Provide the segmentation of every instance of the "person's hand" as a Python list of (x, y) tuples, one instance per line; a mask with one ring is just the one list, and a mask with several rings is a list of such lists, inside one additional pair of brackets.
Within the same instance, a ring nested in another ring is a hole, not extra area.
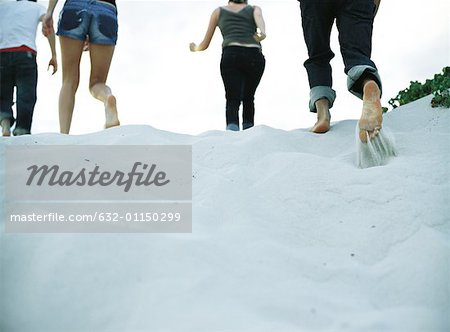
[(47, 37), (52, 34), (54, 33), (53, 22), (53, 16), (47, 13), (44, 17), (42, 23), (42, 32), (45, 37)]
[(254, 34), (254, 39), (258, 42), (260, 42), (266, 38), (266, 34), (262, 32), (259, 31)]
[(47, 71), (48, 69), (49, 71), (50, 67), (53, 67), (52, 75), (54, 75), (57, 71), (58, 69), (58, 65), (56, 57), (52, 57), (49, 62)]
[(198, 51), (197, 46), (193, 41), (191, 44), (190, 42), (190, 51), (192, 52), (196, 52)]

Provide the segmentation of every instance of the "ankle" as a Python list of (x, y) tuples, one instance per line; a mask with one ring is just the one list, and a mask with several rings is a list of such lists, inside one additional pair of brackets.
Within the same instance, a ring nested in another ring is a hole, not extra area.
[(330, 103), (327, 98), (320, 98), (322, 99), (318, 99), (315, 103), (316, 109), (317, 111), (321, 110), (326, 109), (328, 110), (330, 106)]
[(1, 120), (0, 124), (2, 131), (2, 136), (10, 136), (11, 132), (10, 133), (11, 121), (8, 119), (5, 119)]
[(381, 91), (376, 81), (372, 79), (365, 79), (363, 83), (363, 95), (370, 94), (378, 98), (381, 98)]
[(330, 119), (329, 104), (329, 103), (328, 99), (324, 98), (317, 100), (315, 103), (317, 114), (318, 119)]

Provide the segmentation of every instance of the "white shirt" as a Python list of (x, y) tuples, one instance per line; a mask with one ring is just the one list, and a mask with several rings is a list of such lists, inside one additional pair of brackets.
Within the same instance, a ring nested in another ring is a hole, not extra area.
[(36, 38), (37, 28), (41, 20), (41, 17), (46, 14), (46, 9), (42, 6), (34, 2), (28, 1), (4, 1), (0, 3), (0, 49), (19, 47), (24, 45), (36, 51), (37, 49), (35, 40)]

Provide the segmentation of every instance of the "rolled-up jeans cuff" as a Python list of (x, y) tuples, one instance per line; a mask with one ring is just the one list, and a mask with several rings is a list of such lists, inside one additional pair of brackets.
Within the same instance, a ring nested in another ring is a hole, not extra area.
[(362, 100), (363, 94), (363, 84), (362, 79), (369, 78), (375, 80), (379, 87), (382, 92), (382, 85), (381, 78), (376, 68), (366, 65), (360, 65), (351, 68), (347, 74), (347, 87), (349, 92), (350, 92)]
[(310, 89), (310, 98), (309, 107), (311, 112), (315, 113), (317, 112), (315, 104), (318, 100), (325, 98), (329, 101), (329, 107), (330, 109), (333, 105), (336, 98), (336, 93), (331, 87), (327, 86), (317, 86)]

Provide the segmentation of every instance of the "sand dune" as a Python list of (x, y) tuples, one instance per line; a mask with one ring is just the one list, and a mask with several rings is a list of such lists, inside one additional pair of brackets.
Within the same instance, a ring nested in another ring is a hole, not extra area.
[(0, 331), (319, 331), (448, 331), (450, 302), (449, 247), (450, 215), (450, 114), (448, 109), (431, 109), (428, 97), (386, 114), (384, 122), (395, 137), (399, 155), (384, 166), (360, 169), (355, 166), (356, 155), (354, 131), (356, 121), (351, 120), (334, 123), (331, 131), (325, 135), (314, 135), (304, 128), (287, 132), (262, 125), (241, 133), (212, 131), (196, 136), (183, 135), (166, 132), (147, 126), (125, 126), (83, 136), (64, 136), (57, 134), (42, 134), (1, 140), (2, 145), (76, 144), (81, 145), (187, 144), (193, 146), (193, 233), (186, 234), (0, 234), (0, 263), (2, 276), (0, 287)]

